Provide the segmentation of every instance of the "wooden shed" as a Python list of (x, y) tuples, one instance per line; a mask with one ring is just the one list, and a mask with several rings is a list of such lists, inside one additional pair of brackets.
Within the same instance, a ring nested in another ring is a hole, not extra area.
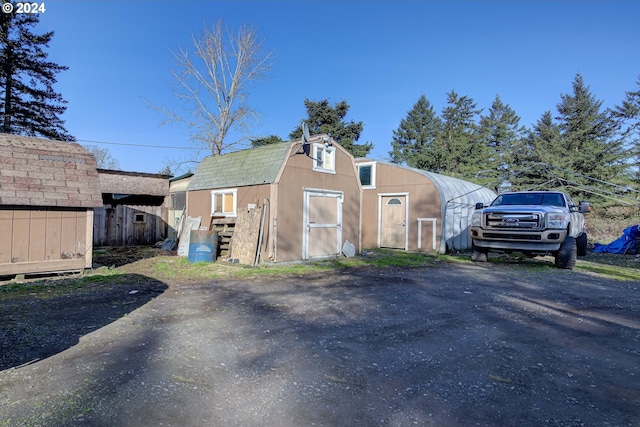
[(192, 217), (201, 216), (203, 225), (210, 227), (221, 218), (233, 221), (241, 212), (264, 208), (264, 216), (260, 254), (263, 261), (277, 262), (338, 256), (347, 240), (360, 252), (360, 213), (361, 191), (353, 157), (339, 145), (325, 135), (312, 136), (308, 143), (298, 140), (229, 153), (224, 155), (205, 158), (198, 167), (188, 186), (187, 199), (187, 214)]
[(383, 247), (419, 251), (441, 253), (469, 249), (472, 243), (468, 231), (470, 218), (477, 202), (489, 203), (497, 196), (493, 191), (470, 182), (427, 171), (389, 163), (364, 159), (356, 159), (357, 168), (363, 190), (362, 215), (362, 247)]
[(151, 245), (167, 238), (166, 205), (166, 200), (169, 194), (169, 175), (98, 169), (100, 188), (102, 195), (103, 206), (95, 209), (94, 232), (94, 238), (93, 242), (95, 246), (122, 246)]
[(186, 212), (186, 198), (187, 188), (193, 175), (192, 171), (178, 176), (174, 177), (169, 180), (169, 184), (168, 215), (168, 236), (170, 239), (177, 240), (177, 233), (181, 218)]
[(95, 158), (83, 147), (75, 143), (0, 134), (0, 275), (28, 274), (83, 270), (92, 266), (92, 239), (93, 209), (102, 204)]

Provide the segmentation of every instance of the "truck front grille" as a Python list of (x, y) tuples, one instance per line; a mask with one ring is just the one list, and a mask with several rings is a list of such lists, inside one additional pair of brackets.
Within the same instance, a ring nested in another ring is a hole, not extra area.
[(484, 238), (492, 238), (504, 240), (508, 240), (531, 241), (537, 241), (541, 240), (541, 235), (514, 234), (507, 234), (487, 233), (483, 233)]
[(485, 214), (485, 226), (487, 229), (506, 230), (528, 230), (541, 229), (543, 226), (543, 218), (541, 214), (537, 213), (498, 213), (497, 212)]

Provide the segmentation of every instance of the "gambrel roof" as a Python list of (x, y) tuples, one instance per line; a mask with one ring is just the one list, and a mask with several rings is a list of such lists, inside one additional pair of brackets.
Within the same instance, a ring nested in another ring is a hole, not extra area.
[(80, 207), (89, 208), (103, 206), (95, 157), (79, 144), (75, 143), (19, 136), (7, 134), (0, 134), (0, 205), (66, 207)]
[(207, 157), (201, 161), (188, 187), (188, 191), (233, 187), (247, 186), (274, 183), (281, 168), (287, 158), (292, 142), (270, 144), (260, 147), (233, 152), (223, 155)]

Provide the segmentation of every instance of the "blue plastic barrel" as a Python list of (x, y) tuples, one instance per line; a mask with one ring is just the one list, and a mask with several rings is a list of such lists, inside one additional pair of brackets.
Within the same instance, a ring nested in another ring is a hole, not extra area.
[(201, 262), (213, 262), (216, 258), (218, 239), (218, 232), (197, 230), (190, 230), (190, 237), (188, 257), (188, 261), (192, 263)]

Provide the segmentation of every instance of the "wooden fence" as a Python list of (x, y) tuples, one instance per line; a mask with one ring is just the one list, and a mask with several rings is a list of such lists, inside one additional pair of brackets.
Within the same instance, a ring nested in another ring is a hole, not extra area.
[(112, 208), (95, 208), (94, 213), (93, 242), (94, 246), (124, 246), (151, 245), (166, 238), (167, 232), (167, 225), (164, 219), (164, 206), (140, 206), (118, 205)]

